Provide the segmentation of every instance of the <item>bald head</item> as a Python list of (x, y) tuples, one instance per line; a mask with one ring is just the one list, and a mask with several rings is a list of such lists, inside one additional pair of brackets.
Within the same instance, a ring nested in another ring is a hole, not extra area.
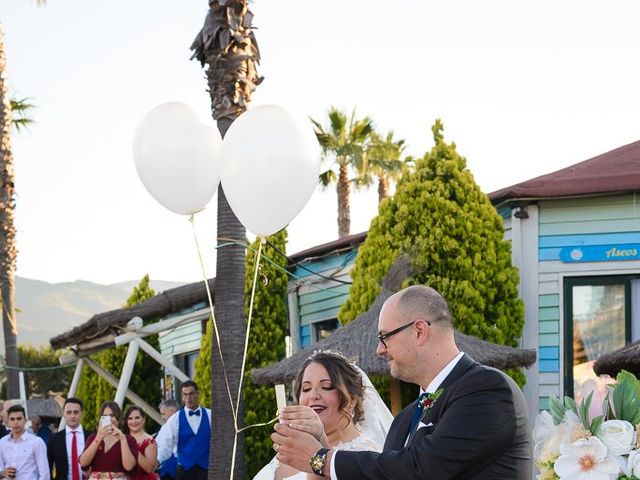
[(387, 360), (392, 377), (408, 382), (414, 383), (426, 388), (433, 379), (459, 352), (456, 344), (450, 310), (444, 298), (434, 289), (421, 285), (416, 285), (404, 289), (388, 298), (382, 307), (378, 323), (380, 341), (375, 352)]
[(402, 316), (408, 320), (414, 320), (418, 318), (429, 320), (432, 324), (449, 329), (453, 329), (452, 317), (446, 300), (434, 289), (423, 285), (414, 285), (402, 290), (393, 296), (397, 296), (396, 305)]

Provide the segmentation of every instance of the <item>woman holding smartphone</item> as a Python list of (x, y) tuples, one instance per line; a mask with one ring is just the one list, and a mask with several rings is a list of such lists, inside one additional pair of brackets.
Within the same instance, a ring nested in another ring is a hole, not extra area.
[(90, 467), (89, 479), (102, 479), (125, 480), (129, 479), (129, 473), (135, 470), (137, 463), (138, 448), (135, 439), (129, 435), (125, 435), (118, 427), (121, 417), (121, 410), (117, 403), (112, 401), (105, 401), (100, 407), (100, 418), (96, 434), (90, 435), (85, 444), (85, 449), (79, 459), (82, 468)]

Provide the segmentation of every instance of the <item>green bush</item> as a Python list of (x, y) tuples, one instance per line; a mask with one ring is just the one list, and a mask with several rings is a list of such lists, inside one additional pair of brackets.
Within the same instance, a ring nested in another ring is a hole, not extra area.
[[(403, 253), (411, 255), (418, 273), (407, 283), (428, 285), (438, 290), (449, 302), (457, 330), (499, 344), (517, 346), (524, 323), (523, 303), (518, 296), (517, 287), (519, 278), (517, 269), (512, 266), (510, 244), (503, 239), (504, 231), (501, 218), (487, 197), (480, 189), (466, 165), (466, 160), (457, 153), (455, 144), (444, 143), (442, 124), (438, 119), (432, 128), (435, 146), (415, 163), (415, 169), (400, 179), (394, 196), (381, 203), (378, 216), (373, 219), (365, 242), (360, 246), (352, 274), (353, 282), (348, 300), (340, 310), (339, 319), (344, 325), (366, 311), (380, 290), (381, 282), (396, 258)], [(521, 385), (525, 376), (519, 370), (510, 373)]]

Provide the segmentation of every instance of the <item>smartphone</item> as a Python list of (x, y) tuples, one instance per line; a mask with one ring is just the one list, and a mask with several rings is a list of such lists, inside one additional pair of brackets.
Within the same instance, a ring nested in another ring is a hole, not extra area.
[(111, 425), (111, 417), (107, 415), (104, 415), (100, 417), (100, 425), (103, 427), (107, 427)]

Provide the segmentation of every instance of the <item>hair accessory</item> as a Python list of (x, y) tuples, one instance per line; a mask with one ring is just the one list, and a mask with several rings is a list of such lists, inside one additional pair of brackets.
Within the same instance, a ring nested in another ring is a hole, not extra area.
[(330, 350), (314, 350), (312, 354), (308, 356), (308, 360), (314, 360), (315, 357), (320, 354), (332, 355), (333, 356), (338, 357), (346, 361), (351, 365), (355, 365), (356, 361), (356, 360), (348, 358), (343, 354), (339, 352)]

